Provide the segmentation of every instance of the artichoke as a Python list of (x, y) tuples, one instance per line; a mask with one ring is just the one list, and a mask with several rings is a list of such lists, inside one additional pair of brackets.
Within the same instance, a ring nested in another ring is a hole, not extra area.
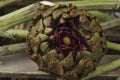
[(28, 47), (28, 53), (33, 61), (38, 64), (40, 70), (55, 74), (60, 76), (66, 79), (71, 80), (76, 80), (80, 79), (85, 76), (92, 71), (96, 69), (95, 68), (98, 62), (101, 58), (105, 52), (106, 48), (105, 35), (101, 27), (98, 22), (98, 19), (94, 16), (92, 16), (86, 12), (87, 11), (77, 9), (77, 7), (70, 4), (68, 5), (61, 5), (62, 4), (42, 10), (40, 15), (34, 19), (34, 24), (29, 31), (29, 33), (26, 40)]

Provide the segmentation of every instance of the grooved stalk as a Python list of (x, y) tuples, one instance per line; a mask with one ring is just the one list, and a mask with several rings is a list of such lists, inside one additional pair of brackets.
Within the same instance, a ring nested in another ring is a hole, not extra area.
[(0, 36), (12, 39), (23, 38), (25, 38), (27, 36), (28, 32), (27, 30), (21, 30), (11, 29), (6, 31), (1, 35)]
[(105, 22), (101, 23), (103, 31), (104, 30), (105, 30), (118, 26), (120, 26), (120, 18), (119, 18)]
[(98, 11), (88, 11), (91, 15), (96, 16), (97, 16), (100, 21), (108, 21), (116, 19), (114, 16), (111, 16), (105, 13)]
[(35, 14), (36, 12), (37, 14), (37, 10), (39, 6), (40, 5), (35, 4), (30, 5), (28, 6), (13, 12), (4, 16), (0, 17), (0, 31), (4, 31), (16, 25), (26, 21), (32, 18)]
[(120, 1), (118, 0), (87, 0), (83, 1), (84, 0), (80, 1), (69, 1), (59, 2), (56, 4), (62, 4), (60, 3), (64, 4), (68, 4), (72, 3), (74, 5), (78, 6), (78, 8), (85, 10), (112, 10), (110, 9), (114, 10), (119, 8), (120, 7), (119, 3), (120, 5)]
[(0, 56), (9, 55), (10, 54), (14, 54), (20, 52), (24, 52), (26, 49), (27, 48), (26, 43), (19, 43), (17, 44), (8, 45), (2, 46), (0, 48)]
[(118, 59), (116, 60), (111, 62), (99, 67), (94, 71), (91, 73), (86, 77), (81, 80), (89, 80), (89, 79), (97, 76), (102, 74), (103, 73), (107, 72), (120, 67), (120, 59)]
[(114, 43), (107, 41), (107, 45), (109, 49), (113, 49), (114, 50), (120, 51), (120, 44), (116, 43)]

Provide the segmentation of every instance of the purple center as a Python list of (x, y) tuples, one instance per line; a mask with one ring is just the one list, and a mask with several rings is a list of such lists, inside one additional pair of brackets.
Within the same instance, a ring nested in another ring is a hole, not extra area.
[(70, 52), (77, 53), (79, 51), (83, 50), (84, 45), (82, 39), (80, 35), (80, 33), (73, 29), (71, 25), (69, 23), (66, 23), (62, 24), (58, 25), (60, 26), (56, 26), (58, 27), (54, 29), (52, 33), (53, 36), (51, 36), (52, 38), (50, 42), (50, 45), (51, 43), (58, 52), (59, 53), (61, 53), (66, 54)]

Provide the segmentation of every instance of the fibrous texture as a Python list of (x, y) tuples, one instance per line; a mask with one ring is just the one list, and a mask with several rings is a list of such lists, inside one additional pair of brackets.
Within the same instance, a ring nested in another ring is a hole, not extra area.
[(104, 32), (103, 31), (101, 27), (98, 23), (98, 19), (94, 16), (91, 16), (85, 11), (77, 9), (76, 7), (70, 4), (71, 5), (59, 5), (41, 10), (41, 14), (39, 14), (39, 17), (35, 18), (34, 21), (34, 26), (32, 26), (26, 40), (27, 40), (28, 49), (28, 53), (30, 56), (30, 58), (38, 64), (40, 70), (55, 74), (60, 76), (66, 79), (71, 80), (76, 80), (80, 79), (85, 76), (92, 71), (95, 70), (96, 65), (100, 59), (103, 55), (106, 49), (105, 38)]

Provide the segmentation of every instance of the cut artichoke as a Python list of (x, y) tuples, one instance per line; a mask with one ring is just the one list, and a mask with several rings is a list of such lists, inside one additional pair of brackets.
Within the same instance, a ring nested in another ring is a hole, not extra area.
[(92, 71), (95, 70), (96, 65), (103, 55), (106, 49), (105, 36), (103, 31), (101, 27), (98, 23), (98, 19), (94, 16), (89, 15), (86, 11), (78, 10), (75, 6), (71, 5), (58, 5), (58, 6), (47, 8), (49, 9), (43, 10), (42, 14), (39, 15), (39, 20), (37, 19), (35, 19), (35, 23), (30, 30), (30, 31), (27, 37), (28, 52), (30, 56), (31, 59), (35, 61), (38, 65), (40, 70), (41, 70), (58, 75), (66, 79), (71, 80), (76, 80), (80, 79), (85, 76)]

